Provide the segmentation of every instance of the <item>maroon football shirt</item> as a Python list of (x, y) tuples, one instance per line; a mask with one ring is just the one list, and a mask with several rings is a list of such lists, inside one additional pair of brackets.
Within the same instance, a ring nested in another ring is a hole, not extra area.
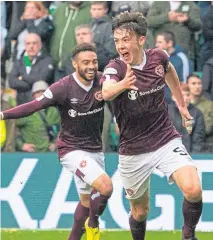
[[(149, 49), (144, 51), (143, 64), (131, 67), (136, 77), (136, 82), (135, 86), (138, 87), (138, 91), (132, 90), (127, 90), (122, 93), (113, 100), (112, 103), (113, 110), (120, 130), (120, 138), (119, 153), (125, 155), (134, 155), (154, 151), (169, 142), (170, 140), (180, 136), (173, 125), (168, 114), (167, 105), (164, 94), (165, 76), (168, 64), (168, 55), (163, 51), (159, 49)], [(111, 79), (118, 81), (121, 81), (125, 77), (127, 66), (121, 59), (116, 59), (111, 61), (105, 69), (101, 82)]]
[(61, 130), (57, 142), (59, 157), (63, 156), (67, 153), (74, 150), (83, 150), (91, 152), (98, 152), (102, 151), (102, 141), (101, 137), (103, 124), (104, 110), (104, 103), (101, 91), (101, 87), (100, 83), (101, 73), (98, 73), (96, 78), (90, 88), (85, 87), (76, 77), (75, 72), (72, 75), (68, 76), (53, 84), (45, 91), (43, 95), (36, 100), (33, 101), (3, 112), (5, 119), (10, 118), (18, 118), (32, 114), (34, 112), (49, 106), (56, 106), (60, 112), (61, 120)]

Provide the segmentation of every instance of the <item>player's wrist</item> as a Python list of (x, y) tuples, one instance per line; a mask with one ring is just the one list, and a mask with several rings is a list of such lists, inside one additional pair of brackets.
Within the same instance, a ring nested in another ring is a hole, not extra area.
[(128, 89), (128, 86), (126, 85), (125, 78), (119, 82), (120, 84), (121, 90), (123, 91)]

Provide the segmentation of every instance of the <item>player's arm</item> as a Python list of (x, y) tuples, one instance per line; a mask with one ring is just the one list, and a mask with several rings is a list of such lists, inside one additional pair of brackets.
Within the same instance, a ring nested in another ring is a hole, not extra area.
[(175, 69), (173, 65), (169, 62), (167, 71), (165, 75), (165, 80), (172, 93), (177, 101), (179, 107), (185, 107), (185, 104), (184, 99), (181, 92), (180, 86), (180, 82), (177, 74)]
[(113, 76), (107, 75), (105, 76), (106, 80), (103, 82), (102, 93), (103, 97), (105, 101), (110, 101), (114, 99), (124, 91), (128, 89), (138, 90), (138, 88), (134, 86), (135, 82), (136, 82), (136, 78), (131, 69), (130, 65), (127, 65), (127, 69), (125, 77), (120, 81), (115, 81), (117, 80), (113, 79)]
[[(57, 105), (57, 103), (60, 101), (57, 99), (61, 98), (62, 99), (60, 84), (61, 83), (57, 82), (49, 87), (40, 97), (35, 100), (32, 101), (18, 106), (2, 112), (0, 112), (0, 118), (3, 119), (16, 119), (29, 116), (30, 115), (38, 111), (47, 107)], [(66, 95), (66, 93), (63, 94)]]
[(23, 104), (5, 111), (1, 112), (1, 119), (16, 119), (28, 116), (34, 113), (35, 112), (47, 107), (48, 105), (46, 101), (42, 101), (34, 100), (33, 101)]
[(193, 119), (190, 114), (184, 101), (184, 99), (180, 88), (180, 84), (179, 79), (176, 72), (174, 66), (170, 63), (169, 62), (167, 71), (165, 75), (165, 80), (172, 93), (176, 99), (179, 110), (183, 120), (183, 126), (186, 127), (187, 130), (190, 134), (192, 131)]

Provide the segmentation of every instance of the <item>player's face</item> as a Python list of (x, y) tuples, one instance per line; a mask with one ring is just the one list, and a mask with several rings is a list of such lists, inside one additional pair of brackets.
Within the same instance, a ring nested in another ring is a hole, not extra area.
[(76, 71), (83, 80), (88, 81), (92, 81), (95, 77), (96, 74), (98, 70), (98, 63), (97, 56), (95, 52), (87, 51), (86, 52), (82, 52), (77, 55), (75, 60), (73, 61), (73, 65), (76, 70)]
[(155, 44), (156, 47), (161, 49), (164, 50), (168, 50), (169, 47), (167, 42), (165, 41), (164, 36), (160, 35), (158, 35), (156, 39), (156, 46)]
[(189, 82), (188, 80), (188, 84), (190, 91), (190, 93), (195, 96), (199, 96), (201, 94), (202, 90), (202, 83), (201, 79), (200, 79), (196, 77), (190, 77)]
[(119, 29), (119, 28), (114, 31), (114, 38), (116, 49), (122, 60), (127, 64), (133, 65), (137, 64), (141, 64), (142, 60), (142, 48), (145, 42), (145, 36), (137, 37), (137, 36), (134, 31), (129, 32), (131, 31), (124, 29)]

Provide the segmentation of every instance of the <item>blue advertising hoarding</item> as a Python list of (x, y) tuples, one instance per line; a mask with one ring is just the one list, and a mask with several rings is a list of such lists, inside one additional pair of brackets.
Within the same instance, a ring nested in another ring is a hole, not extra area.
[[(0, 191), (1, 207), (1, 228), (8, 228), (35, 229), (46, 229), (71, 228), (73, 223), (73, 214), (78, 202), (78, 195), (73, 176), (71, 173), (61, 167), (56, 154), (53, 153), (35, 154), (13, 153), (15, 154), (3, 153), (1, 156), (1, 187)], [(175, 185), (168, 185), (166, 179), (159, 171), (155, 171), (152, 176), (151, 183), (150, 212), (147, 226), (148, 230), (168, 230), (181, 229), (182, 225), (182, 202), (183, 198), (181, 193)], [(117, 168), (118, 158), (117, 154), (106, 154), (106, 171), (112, 178), (114, 189), (113, 195), (109, 201), (107, 208), (101, 219), (100, 228), (128, 229), (128, 223), (129, 205), (124, 193)], [(213, 155), (194, 155), (193, 158), (198, 168), (203, 187), (203, 213), (199, 223), (197, 229), (203, 231), (213, 231)]]

